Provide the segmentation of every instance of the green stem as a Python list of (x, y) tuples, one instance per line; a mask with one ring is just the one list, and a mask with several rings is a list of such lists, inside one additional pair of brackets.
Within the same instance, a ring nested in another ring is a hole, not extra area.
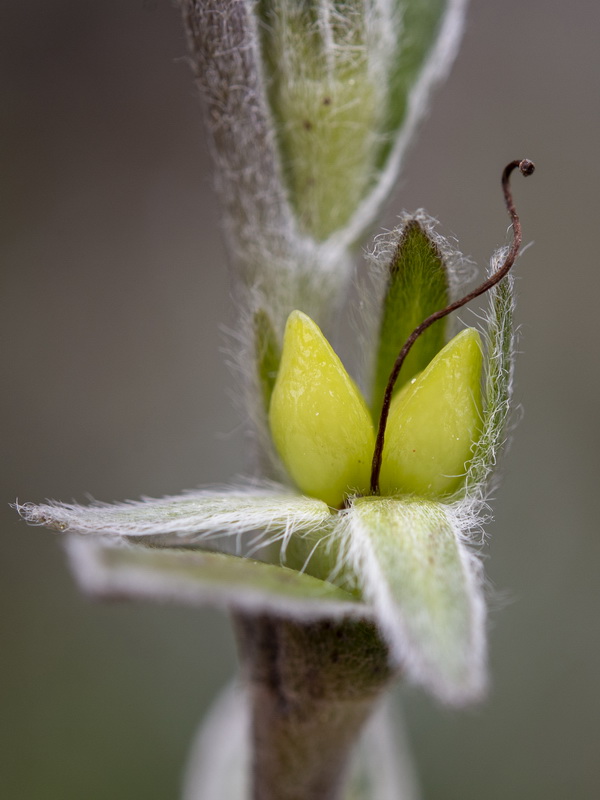
[(301, 624), (273, 617), (239, 615), (235, 619), (239, 645), (249, 693), (252, 718), (253, 761), (252, 768), (252, 800), (341, 800), (351, 753), (363, 726), (378, 699), (394, 676), (388, 664), (387, 650), (373, 625), (364, 621), (322, 622)]

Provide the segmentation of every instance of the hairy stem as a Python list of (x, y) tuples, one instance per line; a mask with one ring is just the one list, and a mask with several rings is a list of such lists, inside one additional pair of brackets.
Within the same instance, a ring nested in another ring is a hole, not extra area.
[(215, 164), (215, 177), (224, 209), (224, 222), (228, 243), (241, 267), (252, 271), (267, 251), (274, 257), (285, 255), (288, 239), (294, 235), (295, 227), (279, 171), (279, 162), (273, 125), (267, 104), (260, 64), (258, 35), (251, 2), (243, 0), (178, 0), (182, 13), (193, 68), (204, 102), (206, 126)]
[(387, 650), (373, 625), (364, 621), (326, 622), (300, 624), (270, 617), (238, 615), (235, 621), (252, 711), (253, 764), (252, 769), (252, 800), (342, 800), (346, 773), (353, 747), (377, 700), (394, 676), (389, 666)]

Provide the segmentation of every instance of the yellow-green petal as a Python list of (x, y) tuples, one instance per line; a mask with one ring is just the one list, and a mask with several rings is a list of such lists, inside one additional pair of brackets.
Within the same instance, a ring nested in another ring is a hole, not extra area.
[(332, 507), (340, 507), (347, 495), (368, 490), (372, 455), (374, 446), (374, 433), (368, 408), (359, 391), (317, 325), (302, 312), (293, 311), (287, 323), (279, 372), (272, 395), (270, 409), (270, 423), (273, 439), (280, 456), (290, 475), (303, 493), (322, 500)]
[(475, 329), (470, 328), (461, 332), (442, 349), (423, 372), (410, 383), (393, 401), (387, 425), (380, 481), (382, 495), (409, 493), (432, 498), (447, 496), (461, 487), (468, 464), (472, 457), (472, 447), (479, 437), (481, 422), (481, 393), (482, 351), (480, 336)]

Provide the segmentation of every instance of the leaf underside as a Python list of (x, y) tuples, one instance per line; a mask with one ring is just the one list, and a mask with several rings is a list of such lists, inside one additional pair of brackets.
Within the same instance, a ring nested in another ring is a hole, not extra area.
[(114, 597), (126, 599), (141, 599), (172, 600), (194, 606), (206, 604), (303, 620), (331, 617), (369, 616), (369, 610), (351, 594), (329, 583), (284, 567), (221, 553), (179, 550), (174, 548), (154, 548), (143, 545), (117, 545), (112, 541), (71, 536), (68, 540), (68, 550), (76, 577), (84, 590), (96, 597)]
[(30, 524), (41, 525), (60, 532), (140, 538), (147, 537), (158, 537), (161, 544), (192, 544), (213, 536), (226, 535), (234, 537), (248, 531), (262, 531), (273, 540), (289, 537), (294, 532), (312, 530), (327, 525), (331, 519), (331, 513), (327, 505), (319, 500), (298, 495), (286, 487), (271, 482), (260, 486), (241, 487), (223, 490), (201, 490), (163, 498), (111, 504), (93, 503), (87, 506), (55, 502), (37, 505), (29, 503), (17, 506), (19, 513)]

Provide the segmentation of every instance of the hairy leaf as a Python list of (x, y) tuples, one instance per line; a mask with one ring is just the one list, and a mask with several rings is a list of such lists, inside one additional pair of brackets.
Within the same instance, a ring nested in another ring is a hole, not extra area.
[(267, 483), (260, 486), (251, 486), (226, 490), (202, 490), (164, 498), (112, 504), (95, 503), (87, 506), (54, 502), (37, 505), (29, 503), (18, 506), (19, 513), (30, 524), (41, 525), (57, 531), (123, 537), (160, 537), (161, 544), (171, 543), (184, 545), (201, 541), (211, 536), (222, 535), (235, 536), (250, 531), (262, 531), (266, 541), (285, 540), (295, 532), (313, 530), (329, 523), (332, 515), (326, 504), (318, 500), (301, 496), (282, 486)]
[(284, 567), (221, 553), (179, 550), (174, 548), (152, 548), (140, 544), (125, 546), (101, 539), (93, 540), (70, 536), (68, 546), (75, 574), (83, 589), (94, 596), (136, 599), (169, 600), (190, 605), (215, 605), (251, 612), (304, 620), (326, 617), (367, 616), (368, 610), (350, 594), (326, 582)]
[(458, 704), (477, 697), (485, 684), (484, 659), (484, 606), (477, 578), (477, 566), (460, 538), (448, 508), (438, 503), (421, 500), (402, 500), (374, 497), (357, 499), (347, 514), (345, 535), (347, 539), (347, 560), (354, 570), (366, 601), (372, 604), (377, 621), (390, 646), (392, 657), (403, 667), (414, 682), (424, 685), (445, 702)]

